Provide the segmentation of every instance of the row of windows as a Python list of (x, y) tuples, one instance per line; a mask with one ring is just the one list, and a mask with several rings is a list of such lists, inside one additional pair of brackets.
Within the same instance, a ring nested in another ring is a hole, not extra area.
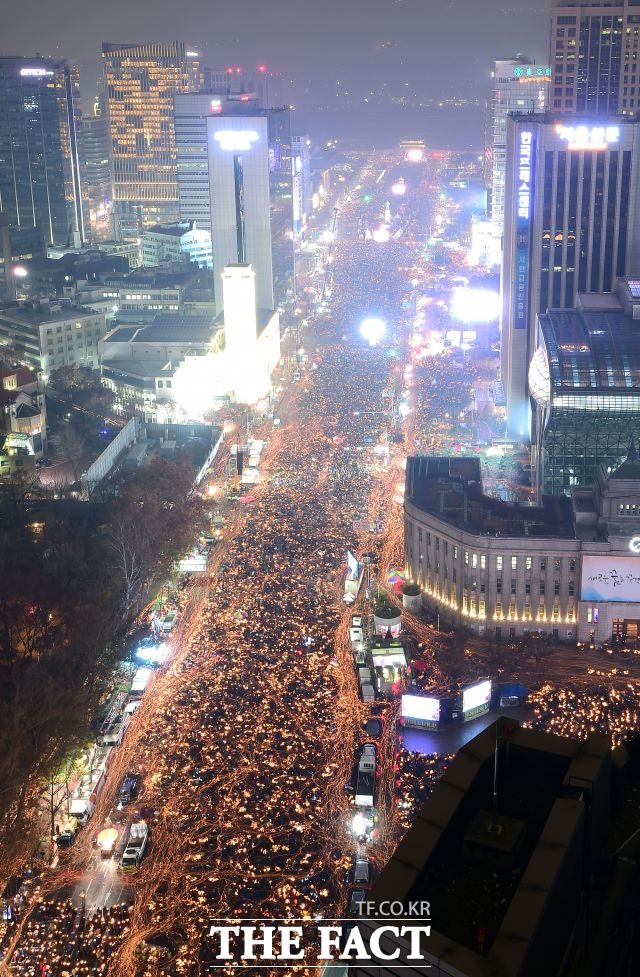
[[(524, 570), (533, 570), (533, 556), (519, 556), (515, 555), (508, 557), (501, 555), (495, 555), (495, 567), (499, 573), (505, 568), (505, 560), (510, 561), (510, 566), (513, 571), (517, 570), (520, 561), (524, 561)], [(479, 554), (464, 550), (464, 564), (473, 568), (486, 569), (486, 554)], [(423, 533), (423, 529), (418, 526), (418, 542), (422, 543), (425, 537), (427, 546), (431, 547), (431, 532)], [(562, 569), (563, 558), (557, 557), (553, 559), (554, 569), (560, 573)], [(547, 571), (547, 557), (540, 557), (540, 571)], [(575, 558), (569, 558), (569, 572), (575, 572), (577, 563)], [(447, 540), (442, 540), (444, 556), (448, 556), (449, 544)], [(440, 537), (434, 536), (435, 552), (440, 550)], [(458, 560), (458, 549), (457, 545), (452, 545), (453, 559)], [(412, 535), (412, 525), (409, 524), (409, 535)]]
[[(75, 325), (76, 330), (80, 330), (84, 327), (86, 330), (90, 331), (92, 327), (98, 325), (98, 330), (101, 325), (96, 323), (94, 319), (90, 321), (85, 323), (81, 322), (76, 322)], [(46, 335), (49, 336), (53, 334), (60, 334), (64, 331), (62, 326), (55, 327), (46, 327)], [(65, 331), (72, 331), (72, 323), (65, 323)]]
[(630, 516), (635, 517), (640, 515), (640, 505), (635, 504), (623, 503), (619, 503), (619, 516)]

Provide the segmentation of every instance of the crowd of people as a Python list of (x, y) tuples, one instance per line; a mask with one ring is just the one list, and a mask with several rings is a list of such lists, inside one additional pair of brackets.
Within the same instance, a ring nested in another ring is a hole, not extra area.
[(21, 940), (8, 961), (13, 973), (30, 977), (81, 977), (85, 975), (103, 975), (107, 973), (113, 955), (129, 928), (130, 906), (123, 904), (116, 905), (86, 914), (68, 899), (49, 897), (36, 902), (23, 921), (21, 909), (15, 908), (5, 936), (5, 944), (10, 941), (14, 928), (21, 927)]
[(540, 689), (529, 694), (528, 702), (533, 708), (533, 716), (526, 724), (552, 733), (585, 740), (593, 732), (601, 732), (610, 737), (613, 745), (617, 746), (636, 732), (640, 726), (640, 708), (637, 686), (631, 683), (622, 686), (608, 685), (587, 688), (567, 685), (559, 687), (546, 683)]
[(398, 815), (404, 828), (408, 829), (427, 800), (450, 763), (453, 757), (447, 754), (425, 754), (405, 749), (402, 745), (398, 747), (394, 767), (394, 788)]
[[(393, 407), (406, 382), (399, 349), (410, 338), (397, 329), (410, 271), (405, 245), (393, 241), (385, 246), (356, 239), (336, 244), (330, 315), (309, 337), (309, 362), (298, 384), (279, 410), (281, 421), (264, 456), (263, 482), (235, 522), (234, 534), (225, 543), (224, 561), (197, 613), (183, 618), (173, 659), (144, 704), (125, 741), (126, 756), (134, 755), (144, 774), (144, 804), (158, 812), (151, 826), (151, 849), (132, 879), (133, 905), (90, 913), (84, 921), (66, 900), (35, 902), (12, 956), (14, 967), (37, 977), (76, 977), (82, 973), (151, 974), (141, 949), (153, 934), (166, 936), (171, 948), (164, 974), (190, 974), (212, 957), (206, 934), (213, 918), (309, 918), (341, 914), (347, 898), (343, 880), (353, 858), (352, 811), (345, 790), (367, 712), (358, 694), (342, 599), (347, 547), (366, 547), (379, 558), (385, 539), (354, 538), (354, 522), (379, 519), (381, 493), (375, 460), (375, 445), (387, 442), (397, 421)], [(387, 855), (444, 770), (449, 758), (421, 756), (399, 749), (395, 769), (398, 809), (387, 816), (396, 833), (383, 831)], [(390, 339), (371, 349), (359, 336), (359, 322), (374, 313), (388, 320)], [(443, 358), (432, 364), (436, 381), (432, 395), (446, 401), (446, 386), (458, 381)]]

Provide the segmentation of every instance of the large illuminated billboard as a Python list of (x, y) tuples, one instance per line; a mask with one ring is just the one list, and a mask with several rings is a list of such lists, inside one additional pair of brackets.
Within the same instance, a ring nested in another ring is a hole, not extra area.
[(405, 724), (409, 725), (413, 723), (419, 725), (435, 725), (439, 723), (440, 717), (440, 700), (436, 698), (407, 693), (402, 695), (401, 704), (401, 714)]
[(463, 690), (462, 709), (466, 719), (469, 713), (477, 715), (483, 712), (488, 711), (491, 698), (491, 680), (483, 680), (477, 684), (469, 687)]
[(633, 556), (597, 555), (585, 555), (582, 559), (582, 572), (581, 599), (591, 601), (634, 603), (640, 603), (640, 557)]

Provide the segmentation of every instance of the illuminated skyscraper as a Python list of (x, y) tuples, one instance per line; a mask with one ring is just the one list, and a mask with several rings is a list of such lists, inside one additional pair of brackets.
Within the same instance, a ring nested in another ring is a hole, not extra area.
[(82, 120), (77, 69), (63, 60), (7, 56), (0, 58), (0, 209), (15, 228), (39, 227), (45, 240), (60, 245), (85, 241), (85, 216), (81, 178), (80, 132)]
[(222, 272), (226, 265), (251, 265), (255, 274), (257, 306), (262, 309), (274, 309), (270, 215), (268, 126), (266, 117), (244, 116), (235, 117), (218, 115), (207, 119), (211, 224), (216, 306), (219, 311), (223, 308)]
[(542, 66), (532, 64), (530, 60), (522, 57), (494, 61), (491, 93), (486, 105), (485, 132), (485, 183), (488, 193), (487, 216), (501, 232), (504, 212), (504, 186), (506, 162), (506, 121), (509, 113), (539, 113), (547, 110), (551, 70), (548, 65)]
[(293, 221), (295, 234), (299, 234), (303, 232), (312, 209), (311, 156), (311, 141), (307, 134), (292, 136), (293, 190)]
[[(547, 115), (543, 116), (511, 116), (507, 123), (507, 158), (502, 279), (503, 295), (501, 369), (506, 396), (509, 431), (514, 436), (529, 435), (529, 408), (527, 373), (534, 352), (537, 316), (553, 309), (573, 309), (578, 293), (612, 292), (619, 277), (640, 277), (639, 187), (640, 183), (640, 121), (619, 116), (595, 118)], [(576, 355), (581, 353), (577, 342)]]
[(110, 128), (114, 199), (117, 221), (122, 235), (137, 235), (141, 226), (174, 221), (179, 217), (175, 135), (173, 115), (173, 95), (180, 92), (197, 91), (200, 86), (200, 56), (181, 41), (158, 43), (122, 45), (103, 43), (102, 53)]
[(223, 308), (222, 271), (226, 265), (251, 264), (255, 272), (258, 307), (262, 309), (279, 308), (295, 295), (293, 167), (289, 109), (285, 108), (261, 109), (247, 95), (222, 97), (200, 93), (175, 98), (181, 218), (197, 220), (199, 228), (211, 229), (217, 309)]
[(109, 126), (104, 97), (99, 95), (94, 102), (91, 114), (83, 117), (82, 136), (84, 168), (84, 183), (89, 204), (89, 216), (93, 240), (108, 239), (113, 236), (111, 206), (112, 185), (109, 146), (110, 137)]
[(640, 73), (638, 69), (638, 44), (640, 36), (640, 4), (635, 0), (553, 0), (551, 15), (551, 47), (552, 89), (550, 108), (556, 111), (605, 114), (620, 113), (634, 115), (640, 108)]

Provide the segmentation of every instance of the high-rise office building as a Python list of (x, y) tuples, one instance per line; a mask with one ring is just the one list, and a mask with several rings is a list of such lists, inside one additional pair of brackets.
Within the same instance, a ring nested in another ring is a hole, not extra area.
[[(295, 294), (293, 164), (289, 108), (260, 108), (257, 98), (248, 93), (217, 94), (200, 92), (174, 98), (178, 175), (181, 220), (195, 220), (198, 227), (212, 233), (216, 299), (221, 310), (223, 299), (221, 275), (225, 265), (251, 263), (256, 273), (258, 303), (261, 308), (280, 307)], [(231, 219), (225, 194), (237, 192), (243, 196)], [(233, 148), (236, 144), (243, 147), (237, 154), (240, 161), (237, 180), (231, 177), (231, 167), (235, 157)], [(267, 188), (266, 212), (263, 208), (262, 190), (250, 190), (247, 198), (247, 187), (263, 187)], [(215, 135), (226, 131), (242, 133), (241, 137)], [(235, 229), (245, 228), (237, 237)]]
[(14, 227), (39, 227), (46, 241), (57, 244), (80, 243), (86, 239), (86, 217), (83, 198), (80, 134), (82, 120), (77, 68), (60, 59), (0, 56), (0, 209)]
[(635, 0), (552, 0), (551, 23), (551, 58), (552, 76), (550, 108), (555, 111), (603, 114), (620, 113), (634, 115), (640, 107), (640, 73), (638, 69), (638, 44), (640, 36), (640, 4)]
[(112, 218), (112, 186), (109, 144), (110, 139), (109, 124), (104, 96), (98, 95), (94, 101), (91, 113), (83, 117), (82, 133), (84, 172), (84, 182), (88, 201), (92, 240), (109, 239), (113, 237)]
[(271, 108), (266, 110), (268, 126), (270, 203), (273, 274), (273, 288), (276, 307), (283, 306), (288, 299), (295, 298), (295, 263), (293, 213), (293, 168), (290, 112), (288, 108)]
[(251, 264), (255, 273), (257, 306), (262, 309), (274, 309), (274, 300), (270, 213), (269, 159), (268, 121), (266, 116), (214, 116), (207, 119), (211, 224), (216, 306), (219, 311), (223, 308), (222, 272), (226, 265)]
[(301, 234), (312, 211), (311, 155), (311, 141), (308, 135), (293, 135), (292, 140), (293, 186), (293, 227), (296, 234)]
[(254, 93), (232, 93), (225, 72), (218, 72), (218, 87), (197, 92), (173, 96), (180, 220), (193, 220), (201, 230), (211, 231), (209, 171), (209, 154), (207, 134), (207, 118), (260, 106)]
[(142, 44), (102, 44), (102, 53), (110, 129), (114, 200), (117, 222), (121, 234), (137, 236), (141, 226), (177, 220), (179, 216), (175, 137), (173, 114), (173, 95), (179, 92), (197, 91), (200, 86), (200, 55), (181, 41)]
[(507, 156), (502, 283), (502, 336), (501, 367), (507, 402), (508, 426), (512, 435), (527, 435), (529, 427), (527, 372), (534, 350), (537, 315), (551, 309), (573, 309), (579, 292), (612, 292), (618, 278), (640, 276), (639, 184), (640, 180), (640, 121), (620, 116), (595, 118), (547, 115), (543, 116), (510, 116), (507, 123)]
[(491, 93), (486, 105), (485, 126), (485, 183), (487, 190), (487, 216), (497, 228), (502, 229), (504, 210), (504, 180), (506, 164), (506, 122), (508, 114), (515, 112), (520, 114), (545, 112), (548, 107), (551, 68), (547, 65), (540, 66), (523, 57), (519, 56), (514, 58), (496, 60), (493, 64)]

